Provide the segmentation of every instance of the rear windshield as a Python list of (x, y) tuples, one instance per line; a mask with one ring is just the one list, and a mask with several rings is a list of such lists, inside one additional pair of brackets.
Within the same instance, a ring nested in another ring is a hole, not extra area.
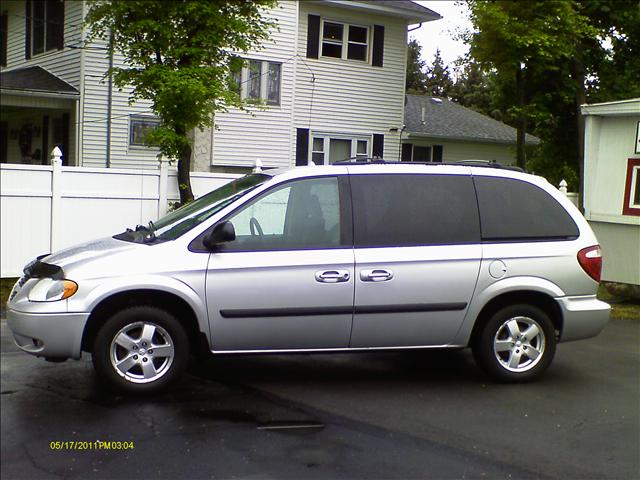
[(577, 238), (579, 234), (579, 229), (570, 215), (553, 197), (542, 189), (530, 183), (515, 179), (507, 178), (475, 176), (474, 181), (477, 193), (480, 215), (482, 239), (486, 241), (519, 241), (556, 239), (560, 240)]

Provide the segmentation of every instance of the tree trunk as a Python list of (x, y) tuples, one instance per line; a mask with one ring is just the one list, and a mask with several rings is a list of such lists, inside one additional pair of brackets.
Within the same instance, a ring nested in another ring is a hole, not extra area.
[(585, 71), (580, 52), (574, 57), (572, 64), (572, 72), (576, 86), (576, 91), (575, 95), (577, 144), (577, 161), (579, 168), (579, 180), (578, 191), (579, 207), (584, 214), (584, 153), (585, 131), (585, 120), (581, 113), (581, 105), (586, 103), (585, 78)]
[(526, 165), (525, 136), (526, 135), (527, 121), (524, 110), (525, 104), (525, 89), (524, 74), (521, 65), (518, 65), (516, 72), (516, 87), (517, 103), (519, 111), (519, 117), (517, 123), (517, 164), (520, 168), (525, 169)]
[(178, 162), (178, 170), (177, 174), (178, 180), (178, 185), (180, 196), (180, 202), (182, 206), (194, 200), (194, 198), (191, 186), (190, 177), (191, 155), (192, 151), (191, 147), (186, 147), (182, 152)]

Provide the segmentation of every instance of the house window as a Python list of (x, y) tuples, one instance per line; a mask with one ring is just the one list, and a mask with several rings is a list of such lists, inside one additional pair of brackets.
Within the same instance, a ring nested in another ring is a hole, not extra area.
[(149, 146), (146, 142), (149, 133), (159, 126), (160, 122), (157, 118), (144, 116), (131, 116), (130, 121), (130, 146)]
[(251, 59), (246, 61), (245, 66), (231, 70), (231, 82), (233, 91), (239, 94), (242, 99), (256, 101), (263, 101), (268, 105), (280, 105), (281, 85), (281, 75), (282, 65), (281, 63), (256, 60)]
[(26, 5), (27, 13), (27, 57), (43, 53), (52, 50), (63, 48), (64, 38), (64, 0), (29, 0)]
[(317, 134), (313, 136), (311, 144), (311, 158), (312, 164), (319, 165), (332, 164), (338, 161), (356, 157), (366, 158), (369, 157), (369, 149), (370, 141), (369, 137), (356, 137), (337, 135), (327, 135)]
[(413, 152), (411, 158), (403, 158), (403, 161), (426, 162), (443, 162), (443, 145), (421, 146), (413, 145)]
[(323, 21), (322, 26), (322, 56), (345, 59), (364, 61), (368, 61), (369, 41), (369, 27), (365, 26), (345, 24), (341, 23), (327, 21)]
[(640, 158), (628, 159), (623, 209), (623, 214), (626, 215), (640, 216)]

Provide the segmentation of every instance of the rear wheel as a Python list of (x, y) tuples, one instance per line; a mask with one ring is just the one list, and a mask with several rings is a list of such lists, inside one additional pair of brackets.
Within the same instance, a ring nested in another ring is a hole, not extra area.
[(97, 373), (116, 388), (133, 392), (147, 392), (156, 391), (165, 387), (177, 379), (185, 369), (188, 356), (189, 344), (187, 336), (182, 326), (173, 315), (159, 308), (148, 306), (139, 306), (120, 311), (107, 320), (98, 332), (94, 341), (93, 362)]
[(535, 306), (524, 304), (505, 307), (493, 314), (483, 327), (472, 346), (475, 359), (481, 368), (496, 380), (508, 382), (528, 381), (538, 378), (549, 366), (555, 353), (556, 342), (554, 326), (546, 313)]

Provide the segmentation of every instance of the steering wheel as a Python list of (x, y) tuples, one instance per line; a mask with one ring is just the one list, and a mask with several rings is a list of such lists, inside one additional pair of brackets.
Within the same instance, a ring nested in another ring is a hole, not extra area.
[(251, 233), (251, 235), (255, 235), (262, 236), (264, 235), (263, 230), (258, 221), (255, 217), (251, 217), (249, 224)]

